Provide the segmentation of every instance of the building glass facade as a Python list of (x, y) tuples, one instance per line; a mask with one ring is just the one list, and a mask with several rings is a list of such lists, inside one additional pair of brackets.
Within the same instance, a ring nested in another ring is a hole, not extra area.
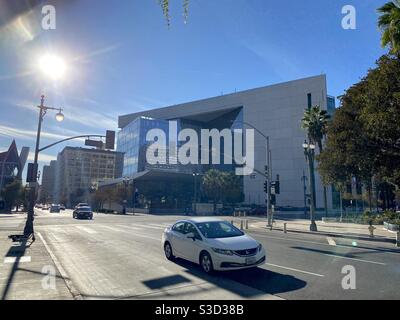
[[(160, 129), (165, 133), (167, 146), (170, 143), (169, 138), (170, 134), (169, 129), (169, 121), (143, 117), (139, 117), (133, 121), (118, 133), (118, 142), (117, 151), (123, 153), (124, 153), (124, 160), (123, 177), (132, 177), (137, 173), (150, 169), (173, 170), (178, 170), (177, 166), (165, 165), (162, 164), (158, 165), (150, 165), (146, 160), (146, 155), (147, 147), (154, 142), (147, 142), (146, 137), (148, 132), (153, 129)], [(178, 128), (178, 132), (180, 129), (180, 124), (177, 120)], [(166, 149), (167, 155), (167, 159), (170, 157)]]

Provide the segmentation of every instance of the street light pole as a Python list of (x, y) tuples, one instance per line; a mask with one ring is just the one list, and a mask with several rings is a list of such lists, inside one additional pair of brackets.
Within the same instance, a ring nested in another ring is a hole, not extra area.
[(310, 231), (316, 232), (317, 230), (317, 226), (315, 220), (315, 207), (316, 203), (315, 194), (315, 182), (314, 165), (315, 149), (315, 145), (306, 141), (303, 145), (304, 150), (306, 158), (307, 161), (308, 159), (309, 170), (309, 174), (310, 192), (311, 196), (310, 211), (310, 218), (311, 222), (310, 227)]
[(41, 103), (38, 107), (40, 111), (39, 112), (38, 126), (37, 131), (35, 151), (33, 167), (36, 169), (34, 171), (35, 175), (30, 183), (29, 200), (27, 218), (24, 230), (24, 236), (28, 237), (32, 235), (32, 240), (35, 240), (33, 223), (34, 219), (34, 207), (36, 199), (36, 191), (38, 178), (36, 170), (38, 166), (38, 158), (40, 150), (40, 142), (42, 123), (45, 116), (48, 110), (55, 110), (59, 111), (56, 116), (57, 121), (61, 122), (64, 118), (61, 108), (53, 108), (45, 106), (44, 103), (45, 96), (43, 94), (41, 97)]
[(264, 137), (266, 141), (266, 167), (268, 168), (268, 172), (266, 176), (267, 182), (267, 213), (268, 227), (272, 227), (272, 213), (271, 192), (271, 183), (273, 174), (272, 169), (272, 153), (270, 147), (270, 137), (266, 135), (260, 130), (253, 125), (247, 122), (243, 121), (235, 121), (233, 122), (240, 123), (241, 123), (250, 127), (260, 134), (260, 135)]
[(123, 208), (123, 212), (124, 216), (126, 214), (127, 206), (127, 201), (128, 203), (127, 198), (128, 188), (130, 180), (128, 177), (125, 177), (123, 180), (124, 186), (125, 188), (124, 193)]
[(193, 209), (195, 216), (197, 213), (197, 202), (198, 198), (197, 191), (197, 178), (200, 174), (197, 172), (193, 172), (194, 182), (194, 211)]
[(303, 184), (304, 200), (304, 214), (306, 220), (307, 214), (307, 175), (306, 177), (305, 173), (303, 169), (303, 175), (301, 181), (302, 179)]

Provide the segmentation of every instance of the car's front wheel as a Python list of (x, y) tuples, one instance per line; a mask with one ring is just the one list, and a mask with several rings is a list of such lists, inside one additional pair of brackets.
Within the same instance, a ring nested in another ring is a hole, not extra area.
[(172, 248), (169, 242), (166, 242), (164, 246), (164, 252), (167, 259), (171, 261), (172, 260), (174, 259)]
[(208, 274), (212, 274), (214, 270), (211, 256), (207, 252), (203, 252), (200, 257), (200, 265), (203, 271)]

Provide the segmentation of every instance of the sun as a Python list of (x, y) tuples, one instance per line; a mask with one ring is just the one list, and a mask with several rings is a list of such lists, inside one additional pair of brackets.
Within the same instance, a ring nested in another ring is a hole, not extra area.
[(66, 69), (66, 65), (63, 59), (55, 55), (51, 55), (50, 54), (43, 56), (40, 60), (39, 64), (40, 68), (44, 74), (54, 80), (58, 80), (58, 79), (62, 78), (65, 73)]

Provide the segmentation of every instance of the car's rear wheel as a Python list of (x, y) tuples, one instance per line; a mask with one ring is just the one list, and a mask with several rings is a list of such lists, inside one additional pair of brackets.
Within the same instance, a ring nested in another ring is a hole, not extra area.
[(211, 256), (207, 252), (203, 252), (200, 257), (200, 265), (203, 271), (208, 274), (212, 274), (214, 270)]
[(171, 261), (172, 260), (174, 259), (172, 248), (169, 242), (166, 242), (164, 246), (164, 252), (167, 259)]

